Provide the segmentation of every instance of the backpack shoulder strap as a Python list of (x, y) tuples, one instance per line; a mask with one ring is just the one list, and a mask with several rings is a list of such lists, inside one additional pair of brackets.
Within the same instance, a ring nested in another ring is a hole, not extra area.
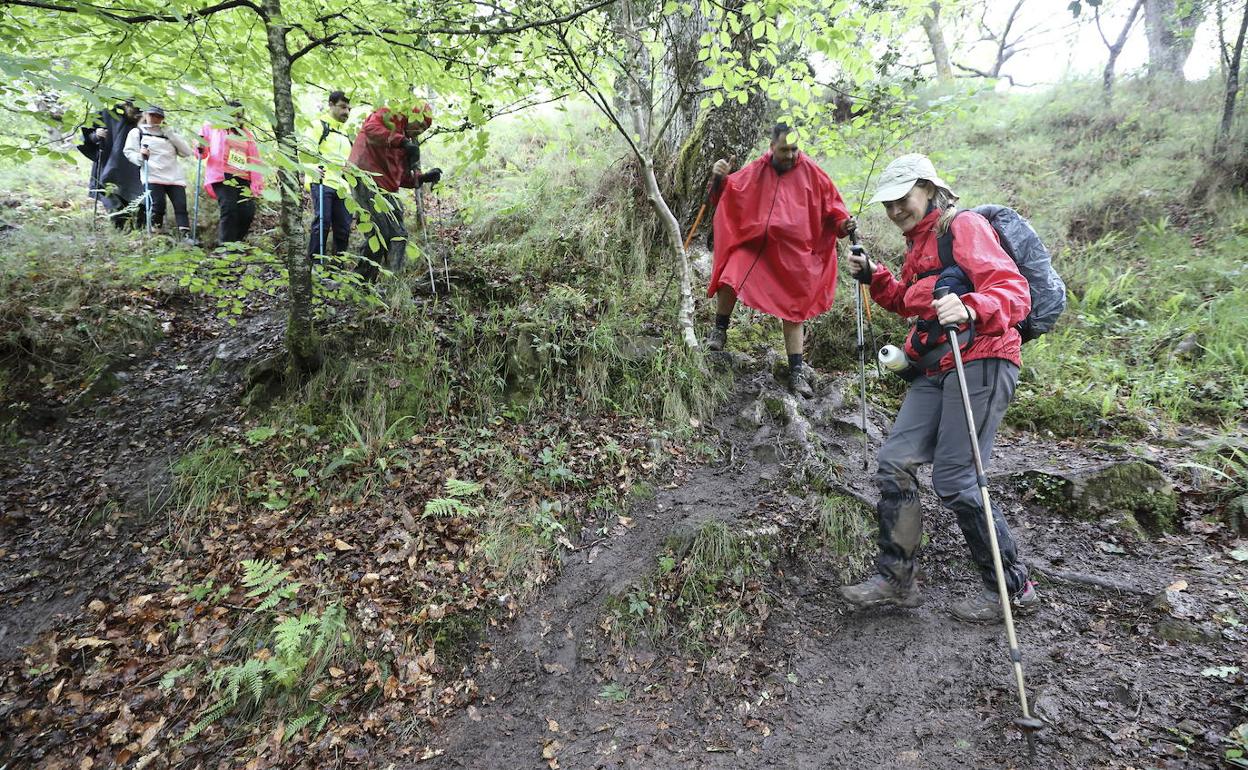
[(938, 255), (942, 267), (924, 272), (917, 275), (915, 280), (920, 280), (934, 275), (938, 275), (946, 269), (957, 265), (953, 255), (953, 235), (952, 228), (953, 220), (962, 214), (964, 210), (957, 210), (950, 222), (949, 227), (944, 234), (939, 236), (937, 240)]
[(956, 262), (953, 255), (953, 233), (952, 229), (953, 221), (964, 212), (961, 210), (955, 212), (945, 233), (938, 238), (938, 254), (941, 262), (942, 268), (947, 268), (955, 266)]
[(322, 131), (317, 144), (317, 149), (319, 150), (331, 131), (328, 121), (320, 120)]

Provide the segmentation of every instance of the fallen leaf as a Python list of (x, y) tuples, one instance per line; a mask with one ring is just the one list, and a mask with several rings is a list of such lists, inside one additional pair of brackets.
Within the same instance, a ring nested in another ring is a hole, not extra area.
[(146, 748), (152, 741), (166, 722), (166, 717), (163, 716), (158, 720), (149, 725), (140, 736), (139, 743), (140, 748)]
[(1187, 580), (1181, 579), (1169, 585), (1166, 590), (1181, 591), (1185, 590), (1188, 586)]
[(559, 724), (555, 719), (548, 718), (547, 721), (548, 725), (548, 729), (552, 732), (559, 732), (560, 728)]
[(562, 748), (562, 744), (557, 740), (553, 740), (546, 743), (543, 748), (542, 755), (543, 759), (552, 760), (556, 758), (557, 754)]
[(1214, 677), (1224, 679), (1238, 673), (1240, 669), (1236, 666), (1219, 666), (1215, 667), (1209, 667), (1202, 670), (1201, 675), (1207, 677)]
[(1105, 553), (1121, 555), (1126, 553), (1125, 549), (1118, 545), (1103, 541), (1099, 541), (1095, 544), (1098, 549)]
[(67, 679), (62, 679), (52, 688), (48, 695), (48, 701), (51, 703), (55, 703), (59, 700), (62, 689)]
[(1248, 548), (1240, 548), (1230, 551), (1230, 557), (1237, 561), (1248, 561)]
[(336, 550), (344, 552), (347, 551), (354, 550), (354, 546), (340, 539), (335, 539), (333, 546)]
[(474, 722), (478, 722), (481, 721), (481, 716), (478, 709), (475, 706), (469, 705), (467, 709), (467, 713), (470, 720)]
[(77, 639), (70, 643), (74, 649), (82, 649), (88, 647), (92, 648), (109, 645), (110, 641), (93, 637), (86, 637)]

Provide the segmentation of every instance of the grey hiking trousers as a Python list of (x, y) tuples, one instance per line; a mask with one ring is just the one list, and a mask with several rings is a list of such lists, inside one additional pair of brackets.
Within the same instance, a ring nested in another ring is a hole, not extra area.
[[(915, 574), (915, 552), (922, 538), (922, 517), (915, 470), (920, 464), (932, 462), (932, 487), (947, 508), (953, 511), (983, 580), (990, 589), (996, 591), (995, 572), (957, 376), (954, 371), (930, 377), (921, 375), (912, 382), (890, 432), (880, 451), (874, 480), (882, 496), (877, 507), (879, 557), (876, 565), (880, 573), (900, 583), (909, 583)], [(1019, 370), (1011, 361), (991, 357), (968, 362), (965, 367), (968, 390), (975, 418), (980, 452), (986, 466), (990, 462), (996, 431), (1016, 388)], [(994, 517), (1008, 590), (1012, 595), (1022, 589), (1027, 579), (1027, 567), (1018, 561), (1017, 550), (1005, 520), (994, 505)]]

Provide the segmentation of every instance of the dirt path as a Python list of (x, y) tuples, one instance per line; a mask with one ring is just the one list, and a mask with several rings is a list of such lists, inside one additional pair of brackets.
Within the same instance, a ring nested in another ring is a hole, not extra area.
[(62, 614), (80, 612), (86, 596), (111, 592), (107, 584), (141, 565), (146, 549), (162, 537), (163, 521), (151, 515), (161, 510), (170, 490), (170, 466), (194, 440), (216, 424), (234, 418), (244, 367), (281, 347), (284, 315), (272, 307), (255, 307), (232, 326), (203, 307), (194, 313), (169, 307), (166, 336), (149, 351), (112, 367), (94, 395), (70, 406), (62, 420), (24, 443), (0, 451), (0, 597), (0, 660), (8, 659), (62, 619)]
[[(947, 615), (948, 604), (975, 586), (957, 525), (930, 496), (924, 497), (929, 539), (923, 558), (926, 605), (914, 611), (884, 610), (851, 613), (836, 592), (838, 567), (829, 558), (786, 558), (777, 563), (765, 586), (771, 600), (759, 633), (699, 660), (668, 647), (611, 649), (601, 629), (606, 599), (623, 594), (654, 569), (656, 553), (668, 536), (715, 517), (737, 528), (792, 527), (805, 515), (788, 476), (812, 447), (821, 448), (846, 491), (867, 499), (874, 494), (858, 470), (862, 435), (845, 427), (855, 421), (855, 403), (842, 403), (840, 381), (799, 407), (813, 443), (797, 442), (794, 414), (755, 427), (735, 415), (760, 394), (776, 404), (783, 395), (770, 376), (756, 371), (741, 380), (736, 397), (716, 424), (723, 438), (725, 462), (699, 468), (687, 482), (659, 494), (630, 513), (637, 526), (620, 530), (604, 548), (570, 554), (563, 576), (515, 623), (487, 642), (478, 661), (479, 702), (442, 725), (431, 744), (440, 754), (420, 767), (471, 768), (722, 767), (726, 768), (1211, 767), (1221, 756), (1220, 736), (1244, 718), (1235, 709), (1236, 676), (1201, 675), (1218, 666), (1246, 667), (1244, 636), (1235, 622), (1214, 622), (1217, 613), (1243, 613), (1246, 570), (1205, 534), (1172, 535), (1159, 542), (1121, 540), (1110, 525), (1073, 521), (1021, 503), (1008, 473), (1048, 465), (1070, 467), (1102, 461), (1109, 455), (1007, 434), (1001, 440), (996, 478), (1005, 480), (1000, 500), (1027, 557), (1139, 587), (1140, 595), (1040, 579), (1044, 606), (1018, 626), (1033, 707), (1048, 724), (1032, 759), (1012, 721), (1018, 712), (1001, 627), (967, 626)], [(1148, 597), (1180, 581), (1180, 609), (1154, 610)], [(872, 411), (871, 421), (886, 428), (888, 415)], [(1103, 554), (1094, 543), (1124, 543)]]

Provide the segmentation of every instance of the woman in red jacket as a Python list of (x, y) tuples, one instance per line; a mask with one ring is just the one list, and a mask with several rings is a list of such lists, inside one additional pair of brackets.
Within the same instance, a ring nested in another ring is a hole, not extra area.
[[(881, 493), (877, 508), (879, 554), (876, 574), (859, 584), (841, 587), (841, 594), (857, 608), (888, 604), (915, 608), (923, 602), (915, 580), (916, 554), (923, 533), (916, 473), (918, 465), (932, 463), (932, 487), (945, 506), (954, 512), (983, 582), (982, 590), (952, 605), (953, 615), (964, 621), (999, 622), (1001, 611), (988, 535), (959, 388), (943, 326), (956, 323), (963, 332), (959, 338), (981, 455), (988, 461), (997, 428), (1016, 389), (1020, 364), (1021, 335), (1015, 327), (1030, 311), (1030, 288), (986, 219), (972, 211), (957, 211), (957, 197), (923, 154), (898, 157), (884, 171), (872, 202), (882, 202), (889, 218), (906, 237), (907, 249), (900, 278), (862, 253), (847, 260), (854, 275), (869, 273), (872, 298), (882, 307), (904, 317), (918, 319), (906, 340), (905, 353), (917, 370), (888, 437), (881, 448), (874, 480)], [(993, 510), (1008, 591), (1020, 609), (1039, 600), (1004, 519)], [(955, 267), (943, 268), (938, 252), (938, 239), (951, 231)], [(955, 290), (937, 301), (932, 298), (937, 281)]]

